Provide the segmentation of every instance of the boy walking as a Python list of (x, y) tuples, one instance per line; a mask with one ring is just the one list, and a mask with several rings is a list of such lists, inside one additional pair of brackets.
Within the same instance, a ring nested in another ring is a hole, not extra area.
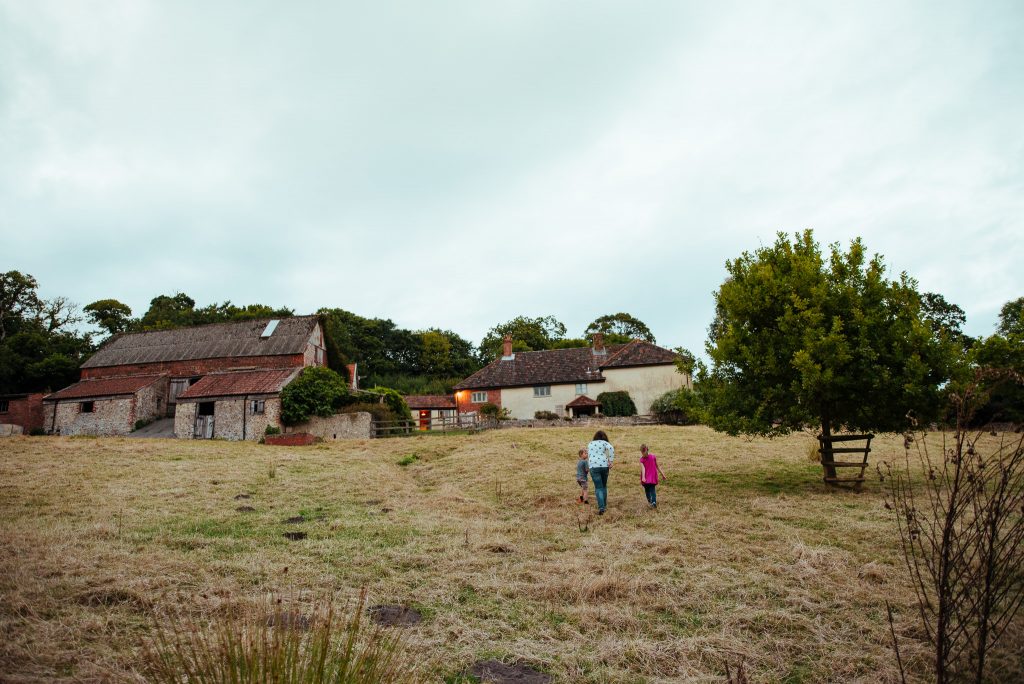
[(582, 503), (588, 503), (588, 478), (589, 468), (586, 449), (580, 449), (578, 453), (578, 459), (576, 470), (576, 476), (577, 484), (580, 486), (581, 490), (578, 500)]

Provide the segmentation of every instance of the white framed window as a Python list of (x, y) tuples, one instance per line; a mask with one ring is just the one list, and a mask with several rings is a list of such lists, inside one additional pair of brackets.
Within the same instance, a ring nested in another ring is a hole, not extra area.
[(479, 392), (472, 392), (471, 397), (471, 403), (486, 403), (488, 400), (488, 393), (485, 391), (481, 391)]
[(250, 403), (250, 411), (252, 415), (260, 415), (265, 413), (265, 400), (261, 399), (256, 400), (252, 400)]
[(540, 386), (533, 386), (533, 394), (535, 398), (542, 397), (549, 397), (551, 394), (551, 389), (550, 385), (544, 385)]
[(575, 395), (583, 395), (587, 394), (588, 390), (587, 383), (576, 383), (575, 388)]

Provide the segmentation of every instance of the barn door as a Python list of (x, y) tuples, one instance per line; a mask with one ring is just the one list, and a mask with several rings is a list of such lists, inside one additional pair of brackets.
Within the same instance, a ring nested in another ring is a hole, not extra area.
[(210, 415), (197, 415), (195, 420), (194, 439), (212, 439), (214, 431), (214, 416)]

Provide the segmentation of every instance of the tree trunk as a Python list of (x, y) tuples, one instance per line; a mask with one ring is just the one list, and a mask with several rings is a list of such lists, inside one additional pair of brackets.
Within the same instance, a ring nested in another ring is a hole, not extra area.
[(821, 410), (821, 439), (820, 443), (822, 448), (821, 455), (821, 462), (824, 469), (826, 478), (836, 478), (837, 472), (834, 464), (834, 456), (832, 452), (824, 449), (831, 449), (832, 445), (831, 440), (831, 429), (829, 411), (824, 406)]

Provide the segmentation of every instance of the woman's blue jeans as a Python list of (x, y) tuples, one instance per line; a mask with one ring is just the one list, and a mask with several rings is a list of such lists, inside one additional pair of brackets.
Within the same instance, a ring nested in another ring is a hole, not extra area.
[(606, 509), (607, 491), (607, 483), (609, 471), (609, 467), (595, 467), (590, 469), (590, 474), (594, 484), (598, 509), (602, 511)]

